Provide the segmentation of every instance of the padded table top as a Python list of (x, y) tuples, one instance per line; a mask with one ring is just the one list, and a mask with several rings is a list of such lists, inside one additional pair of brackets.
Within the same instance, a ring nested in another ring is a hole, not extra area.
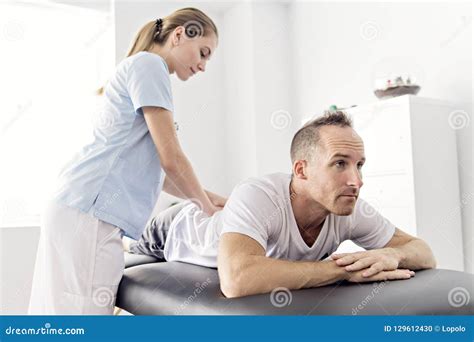
[[(469, 315), (473, 315), (473, 289), (474, 275), (456, 271), (440, 269), (418, 271), (415, 277), (407, 280), (360, 284), (344, 282), (317, 288), (297, 290), (289, 292), (281, 291), (272, 294), (266, 294), (230, 299), (224, 297), (220, 290), (217, 270), (178, 262), (155, 262), (151, 259), (133, 255), (134, 263), (129, 262), (119, 288), (116, 305), (135, 315)], [(140, 264), (139, 258), (148, 263)]]
[(125, 268), (127, 268), (143, 264), (151, 263), (160, 262), (160, 260), (152, 256), (133, 254), (125, 252), (124, 255), (125, 264)]

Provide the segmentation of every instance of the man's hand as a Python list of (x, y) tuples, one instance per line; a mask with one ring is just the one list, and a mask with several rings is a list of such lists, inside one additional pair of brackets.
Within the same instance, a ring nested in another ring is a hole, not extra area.
[(365, 271), (348, 272), (347, 275), (346, 280), (350, 282), (358, 282), (356, 283), (365, 282), (370, 282), (392, 280), (399, 280), (408, 279), (414, 276), (416, 272), (406, 269), (397, 269), (390, 271), (382, 271), (374, 275), (370, 276), (364, 276), (363, 273)]
[(383, 248), (374, 250), (360, 252), (335, 254), (331, 255), (331, 258), (336, 261), (337, 265), (342, 267), (345, 266), (345, 270), (350, 272), (361, 271), (360, 273), (362, 277), (371, 277), (385, 271), (393, 271), (398, 269), (399, 265), (399, 255), (394, 248)]

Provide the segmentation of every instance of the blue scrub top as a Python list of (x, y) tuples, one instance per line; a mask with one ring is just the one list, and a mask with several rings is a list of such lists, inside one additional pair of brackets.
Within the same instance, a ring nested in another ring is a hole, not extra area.
[(53, 198), (66, 205), (92, 214), (99, 219), (121, 228), (124, 234), (134, 239), (139, 239), (150, 216), (162, 187), (165, 175), (162, 169), (159, 157), (145, 121), (141, 107), (147, 106), (161, 107), (173, 112), (171, 85), (167, 64), (159, 55), (147, 52), (140, 52), (123, 60), (118, 66), (114, 75), (104, 88), (103, 106), (94, 125), (94, 141), (85, 147), (61, 170), (59, 187)]

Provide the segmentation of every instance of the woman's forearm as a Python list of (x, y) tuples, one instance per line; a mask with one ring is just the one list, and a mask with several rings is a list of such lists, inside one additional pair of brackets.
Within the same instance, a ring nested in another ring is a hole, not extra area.
[(170, 195), (174, 196), (178, 198), (185, 199), (186, 197), (176, 186), (173, 182), (169, 177), (170, 176), (166, 176), (164, 181), (162, 190)]
[(223, 197), (212, 192), (208, 190), (204, 190), (210, 200), (213, 205), (219, 207), (219, 208), (223, 208), (225, 205), (227, 201), (227, 198)]
[(200, 184), (189, 161), (185, 155), (181, 154), (176, 157), (173, 164), (165, 169), (166, 175), (164, 187), (164, 191), (178, 197), (183, 198), (191, 199), (196, 202), (204, 211), (210, 215), (214, 213), (215, 209), (204, 190)]

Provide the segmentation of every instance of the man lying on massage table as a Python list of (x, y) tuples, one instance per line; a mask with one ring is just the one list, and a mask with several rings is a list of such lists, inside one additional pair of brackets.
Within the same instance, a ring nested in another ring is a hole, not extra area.
[[(359, 191), (363, 184), (361, 170), (365, 161), (363, 141), (352, 128), (351, 120), (342, 112), (331, 112), (307, 124), (296, 133), (291, 144), (292, 175), (279, 173), (246, 180), (235, 187), (223, 210), (209, 217), (200, 210), (198, 205), (189, 201), (173, 206), (155, 217), (147, 227), (140, 240), (130, 245), (130, 252), (150, 255), (170, 261), (180, 261), (208, 267), (218, 267), (221, 290), (226, 297), (236, 297), (269, 292), (278, 287), (297, 289), (322, 286), (342, 280), (353, 282), (363, 282), (404, 279), (414, 276), (413, 270), (434, 268), (436, 263), (429, 246), (422, 240), (409, 235), (397, 228), (366, 202), (359, 198)], [(368, 251), (331, 255), (343, 240), (351, 240)]]

